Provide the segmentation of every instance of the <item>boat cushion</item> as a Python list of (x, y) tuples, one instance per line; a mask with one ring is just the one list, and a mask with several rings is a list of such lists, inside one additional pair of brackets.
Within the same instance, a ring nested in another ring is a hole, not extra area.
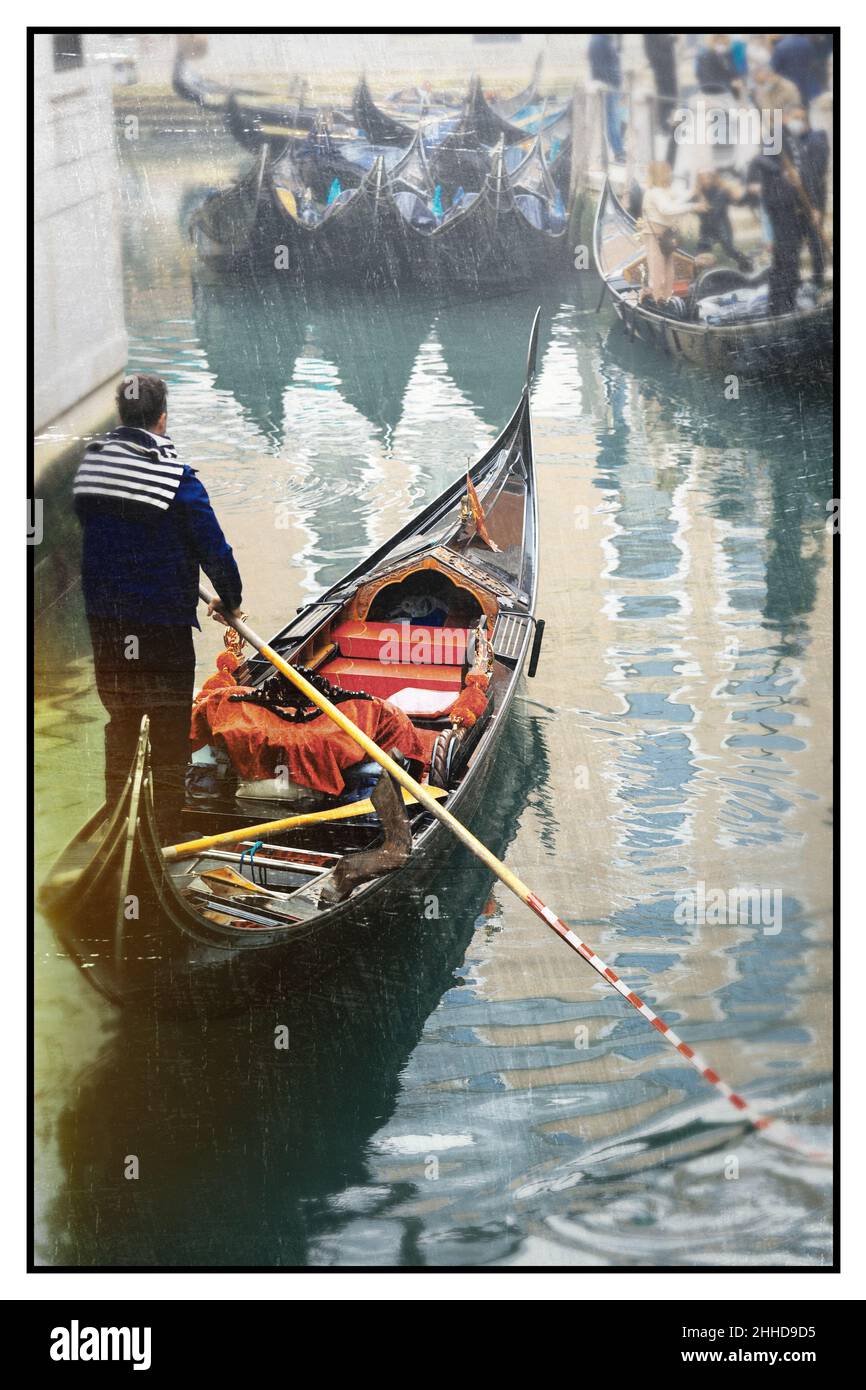
[[(311, 788), (295, 782), (285, 774), (274, 778), (249, 779), (239, 780), (234, 793), (240, 799), (259, 799), (289, 802), (297, 801), (307, 803), (322, 795), (318, 793), (313, 793)], [(347, 775), (345, 779), (348, 785)]]
[(458, 698), (459, 692), (451, 691), (446, 694), (439, 691), (414, 687), (405, 687), (391, 694), (388, 698), (388, 703), (396, 706), (413, 719), (434, 720), (445, 716)]
[(545, 206), (541, 198), (529, 192), (516, 194), (514, 200), (516, 205), (528, 222), (537, 229), (542, 230), (546, 229), (547, 221)]
[(343, 622), (332, 633), (333, 640), (338, 644), (341, 655), (349, 657), (366, 657), (390, 663), (396, 659), (421, 664), (432, 662), (448, 665), (462, 665), (466, 658), (466, 647), (470, 632), (467, 628), (437, 627), (394, 620), (386, 621), (355, 620)]
[(421, 198), (409, 190), (397, 192), (394, 196), (394, 201), (405, 220), (414, 226), (422, 229), (435, 227), (439, 220), (431, 208), (426, 205)]
[(721, 266), (708, 269), (700, 277), (695, 288), (695, 296), (699, 299), (713, 297), (742, 289), (751, 290), (768, 284), (769, 268), (747, 274), (734, 267)]
[(350, 691), (362, 691), (387, 700), (391, 694), (408, 686), (442, 692), (459, 691), (462, 684), (462, 666), (450, 665), (421, 665), (410, 663), (381, 661), (356, 657), (338, 657), (326, 663), (319, 671), (332, 683)]
[(281, 186), (276, 186), (275, 191), (278, 198), (283, 207), (293, 219), (298, 217), (298, 212), (295, 194), (292, 190)]

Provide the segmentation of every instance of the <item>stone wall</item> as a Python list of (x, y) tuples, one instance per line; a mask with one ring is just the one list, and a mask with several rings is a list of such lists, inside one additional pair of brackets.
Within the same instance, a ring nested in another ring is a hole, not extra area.
[[(38, 433), (81, 406), (123, 370), (127, 355), (118, 210), (119, 174), (114, 138), (110, 65), (97, 61), (88, 35), (82, 36), (82, 65), (58, 67), (54, 40), (64, 36), (35, 35), (34, 115), (35, 423)], [(74, 51), (76, 35), (67, 46)]]

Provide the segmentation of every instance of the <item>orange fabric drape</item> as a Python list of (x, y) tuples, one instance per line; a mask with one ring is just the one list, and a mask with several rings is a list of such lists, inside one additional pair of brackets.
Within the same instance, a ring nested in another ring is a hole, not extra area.
[[(273, 777), (278, 766), (286, 767), (289, 777), (298, 784), (331, 795), (339, 795), (344, 789), (343, 771), (367, 757), (358, 744), (323, 713), (308, 724), (289, 724), (267, 709), (248, 702), (232, 702), (230, 696), (248, 688), (237, 684), (233, 673), (239, 662), (227, 651), (218, 657), (218, 670), (204, 684), (193, 704), (191, 738), (194, 750), (214, 741), (222, 743), (238, 775), (245, 780), (260, 780)], [(346, 701), (339, 708), (384, 751), (397, 750), (408, 757), (429, 763), (429, 749), (405, 714), (386, 702), (376, 699)]]

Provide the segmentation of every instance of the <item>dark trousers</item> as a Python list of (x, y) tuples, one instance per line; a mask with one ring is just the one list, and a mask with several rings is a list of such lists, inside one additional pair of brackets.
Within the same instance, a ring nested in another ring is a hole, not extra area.
[(154, 801), (160, 829), (172, 836), (176, 830), (184, 800), (184, 781), (190, 754), (190, 724), (195, 668), (195, 654), (191, 628), (89, 617), (97, 690), (110, 719), (105, 728), (105, 777), (107, 802), (111, 807), (121, 793), (132, 764), (143, 714), (149, 714)]
[(812, 270), (812, 277), (819, 284), (823, 282), (825, 270), (825, 256), (824, 245), (820, 231), (812, 219), (803, 215), (800, 224), (808, 246)]
[(773, 235), (773, 256), (768, 278), (768, 309), (771, 316), (794, 312), (796, 308), (798, 290), (800, 283), (800, 256), (805, 230), (803, 222), (795, 218), (791, 219), (769, 211)]

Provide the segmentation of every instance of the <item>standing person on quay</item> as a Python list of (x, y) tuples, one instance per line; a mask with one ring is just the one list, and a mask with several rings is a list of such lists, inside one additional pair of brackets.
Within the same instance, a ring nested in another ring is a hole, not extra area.
[(774, 48), (771, 61), (773, 69), (779, 74), (793, 82), (798, 88), (803, 105), (808, 109), (811, 102), (827, 89), (827, 62), (832, 52), (832, 34), (784, 34)]
[(644, 34), (644, 50), (653, 73), (657, 97), (657, 113), (658, 125), (669, 133), (668, 162), (673, 163), (675, 145), (671, 127), (673, 115), (677, 107), (678, 83), (676, 60), (677, 35), (664, 33)]
[(742, 85), (733, 58), (729, 36), (725, 34), (713, 34), (708, 36), (707, 43), (699, 50), (696, 61), (696, 76), (701, 93), (706, 94), (718, 94), (731, 93), (738, 96)]
[(609, 89), (605, 94), (606, 134), (607, 143), (611, 158), (621, 163), (625, 158), (622, 130), (622, 116), (620, 92), (621, 82), (621, 70), (619, 54), (612, 34), (591, 34), (588, 53), (592, 80), (603, 84)]
[(795, 83), (777, 73), (768, 62), (757, 67), (754, 72), (754, 81), (751, 94), (755, 105), (760, 109), (765, 123), (775, 119), (775, 113), (800, 104), (799, 92)]
[(203, 487), (192, 468), (180, 462), (167, 433), (167, 387), (157, 376), (134, 375), (121, 382), (116, 398), (121, 424), (87, 449), (73, 483), (74, 505), (83, 529), (82, 585), (93, 650), (97, 690), (110, 719), (105, 728), (105, 796), (110, 807), (120, 794), (131, 766), (143, 714), (149, 714), (155, 803), (161, 831), (170, 838), (175, 834), (184, 796), (195, 667), (192, 628), (196, 626), (200, 566), (211, 581), (222, 602), (209, 605), (208, 614), (224, 623), (220, 610), (239, 616), (242, 590), (238, 568)]

